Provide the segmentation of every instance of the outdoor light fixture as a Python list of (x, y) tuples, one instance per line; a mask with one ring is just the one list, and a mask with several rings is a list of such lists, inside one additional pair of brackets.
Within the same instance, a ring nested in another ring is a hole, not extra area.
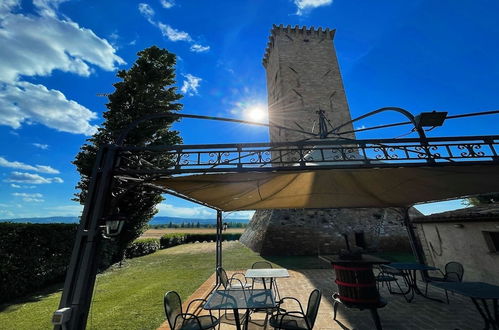
[(103, 236), (107, 238), (112, 237), (118, 236), (120, 233), (124, 224), (126, 219), (125, 217), (118, 214), (114, 214), (104, 218), (105, 224), (104, 229)]
[(423, 112), (418, 115), (414, 118), (416, 126), (419, 127), (433, 127), (442, 126), (442, 125), (446, 118), (447, 114), (447, 112), (441, 112), (433, 111), (431, 112)]

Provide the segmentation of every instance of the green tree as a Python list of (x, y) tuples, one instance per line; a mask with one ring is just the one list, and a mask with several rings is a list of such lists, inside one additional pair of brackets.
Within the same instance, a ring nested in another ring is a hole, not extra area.
[[(108, 96), (107, 111), (103, 113), (105, 121), (95, 134), (84, 144), (73, 162), (82, 177), (76, 187), (79, 191), (74, 199), (84, 204), (87, 196), (91, 173), (99, 147), (105, 144), (112, 143), (130, 123), (146, 115), (152, 114), (173, 112), (181, 110), (182, 106), (178, 101), (183, 95), (176, 93), (175, 80), (175, 68), (176, 56), (164, 49), (153, 46), (137, 53), (138, 58), (129, 70), (119, 70), (116, 76), (122, 80), (114, 84), (115, 91)], [(113, 262), (121, 256), (127, 245), (140, 236), (149, 220), (157, 213), (155, 206), (163, 200), (161, 194), (147, 187), (132, 189), (126, 183), (115, 182), (113, 186), (113, 196), (119, 196), (116, 206), (120, 213), (125, 216), (127, 220), (120, 235), (114, 241)], [(175, 119), (169, 118), (164, 118), (158, 120), (143, 122), (135, 129), (130, 132), (125, 143), (131, 145), (159, 145), (178, 144), (182, 142), (178, 132), (170, 129)], [(137, 163), (137, 158), (122, 160), (122, 165), (125, 161), (130, 167)], [(162, 160), (167, 164), (170, 159), (166, 158)]]
[(471, 197), (468, 198), (463, 202), (467, 205), (476, 206), (486, 204), (490, 204), (499, 202), (499, 193), (489, 193), (491, 194), (486, 194), (478, 195)]

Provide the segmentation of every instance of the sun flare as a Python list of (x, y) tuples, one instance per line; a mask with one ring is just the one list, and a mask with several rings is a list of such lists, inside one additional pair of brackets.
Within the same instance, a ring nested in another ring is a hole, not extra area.
[(263, 106), (254, 106), (249, 108), (245, 111), (245, 115), (246, 119), (250, 121), (261, 122), (265, 121), (267, 118), (267, 112)]

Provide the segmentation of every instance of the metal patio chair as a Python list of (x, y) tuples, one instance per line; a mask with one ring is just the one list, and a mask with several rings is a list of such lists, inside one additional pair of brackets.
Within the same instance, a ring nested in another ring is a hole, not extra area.
[(314, 289), (309, 296), (306, 313), (303, 309), (299, 300), (293, 297), (284, 297), (279, 302), (279, 306), (287, 300), (292, 300), (297, 302), (300, 310), (294, 311), (287, 311), (278, 307), (277, 313), (271, 316), (269, 323), (272, 327), (279, 329), (301, 330), (303, 329), (307, 330), (312, 329), (315, 323), (321, 299), (321, 291), (317, 289)]
[[(270, 263), (266, 261), (259, 261), (254, 263), (253, 263), (251, 268), (254, 269), (269, 269), (273, 268), (271, 263)], [(265, 284), (266, 287), (271, 287), (272, 281), (272, 279), (264, 279), (254, 278), (256, 279), (252, 279), (252, 285), (251, 287), (253, 288), (255, 284), (260, 283)]]
[[(461, 263), (452, 261), (447, 263), (444, 268), (445, 273), (439, 270), (441, 277), (436, 277), (428, 276), (426, 283), (425, 294), (427, 294), (429, 282), (435, 281), (436, 282), (462, 282), (463, 277), (464, 273), (464, 268)], [(445, 290), (447, 304), (449, 304), (448, 292)]]
[[(224, 289), (247, 289), (252, 287), (252, 285), (248, 283), (247, 284), (246, 278), (245, 278), (243, 273), (235, 273), (231, 276), (230, 280), (226, 272), (222, 267), (218, 267), (217, 269), (217, 273), (220, 280), (220, 284), (222, 285)], [(244, 280), (244, 282), (240, 279), (235, 276), (241, 275)]]
[(207, 300), (203, 299), (195, 299), (190, 302), (185, 313), (182, 309), (182, 303), (179, 294), (174, 291), (168, 291), (164, 296), (164, 310), (171, 330), (195, 330), (214, 329), (219, 324), (219, 320), (216, 317), (212, 316), (210, 310), (210, 315), (206, 315), (198, 316), (189, 312), (192, 303), (200, 301), (204, 304)]
[[(247, 283), (243, 273), (234, 273), (229, 280), (229, 278), (226, 272), (222, 267), (217, 267), (217, 273), (220, 280), (219, 287), (220, 285), (226, 290), (243, 290), (251, 288), (251, 284)], [(236, 319), (234, 313), (226, 313), (222, 314), (219, 310), (219, 317), (220, 323), (226, 323), (234, 325), (236, 324)], [(239, 319), (243, 322), (246, 316), (246, 313), (238, 313)], [(234, 276), (242, 275), (244, 279), (244, 282), (239, 279)]]
[[(379, 287), (381, 282), (382, 287), (386, 283), (388, 290), (390, 294), (403, 294), (405, 301), (409, 301), (406, 295), (408, 291), (404, 292), (399, 284), (397, 276), (403, 277), (402, 278), (407, 285), (404, 275), (401, 271), (385, 265), (381, 265), (378, 267), (379, 273), (375, 276), (377, 289), (379, 293)], [(394, 291), (392, 288), (392, 284), (390, 284), (394, 282), (397, 286), (400, 291)]]

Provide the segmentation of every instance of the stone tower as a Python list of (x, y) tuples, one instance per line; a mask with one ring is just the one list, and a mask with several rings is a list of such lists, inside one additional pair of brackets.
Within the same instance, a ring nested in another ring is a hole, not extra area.
[[(323, 111), (330, 124), (328, 130), (349, 121), (351, 117), (333, 44), (335, 30), (278, 26), (273, 25), (263, 61), (267, 74), (267, 80), (269, 119), (270, 124), (316, 133), (320, 132), (318, 111)], [(345, 246), (343, 234), (347, 234), (351, 245), (360, 246), (368, 250), (410, 251), (407, 233), (402, 220), (403, 213), (396, 209), (381, 209), (310, 209), (260, 210), (255, 213), (249, 225), (239, 241), (263, 255), (311, 255), (320, 253), (334, 253)], [(308, 134), (292, 131), (269, 128), (271, 142), (290, 142), (310, 138)], [(343, 127), (339, 132), (346, 132), (354, 130), (351, 124)], [(340, 137), (355, 139), (354, 133), (346, 133)], [(340, 136), (330, 136), (331, 140)]]
[[(269, 120), (271, 124), (317, 133), (319, 128), (317, 111), (322, 110), (333, 127), (346, 122), (351, 119), (337, 60), (332, 42), (335, 30), (309, 29), (297, 27), (293, 28), (273, 25), (263, 62), (267, 75), (267, 81)], [(287, 142), (310, 138), (310, 136), (291, 131), (270, 128), (270, 142)], [(352, 131), (352, 124), (343, 127), (342, 131)], [(343, 136), (343, 137), (355, 139), (354, 132)]]

